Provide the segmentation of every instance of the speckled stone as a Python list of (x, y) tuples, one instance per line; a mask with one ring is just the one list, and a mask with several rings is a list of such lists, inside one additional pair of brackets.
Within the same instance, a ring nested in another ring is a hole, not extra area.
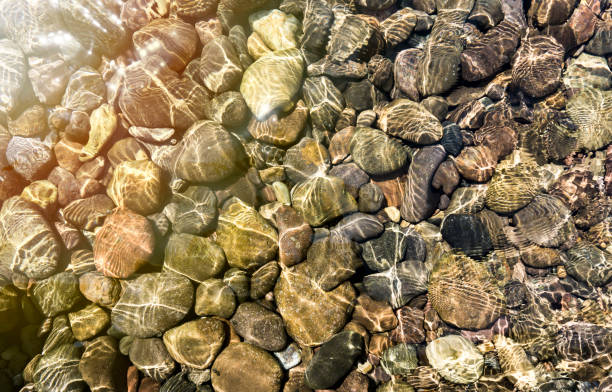
[(246, 302), (239, 305), (230, 321), (237, 333), (247, 342), (268, 351), (280, 351), (287, 345), (287, 337), (282, 318), (277, 314), (254, 302)]
[(265, 351), (247, 343), (234, 343), (226, 347), (217, 358), (213, 364), (212, 371), (212, 384), (215, 391), (222, 392), (246, 392), (254, 390), (264, 392), (279, 392), (281, 387), (281, 380), (283, 375), (281, 367), (275, 359)]

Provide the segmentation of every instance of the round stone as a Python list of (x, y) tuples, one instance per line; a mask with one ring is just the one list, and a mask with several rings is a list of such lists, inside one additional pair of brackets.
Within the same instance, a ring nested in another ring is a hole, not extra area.
[(217, 316), (228, 319), (232, 316), (236, 307), (236, 297), (232, 289), (221, 279), (208, 279), (200, 284), (196, 290), (195, 305), (194, 309), (196, 314), (202, 316)]
[(383, 109), (378, 122), (380, 129), (392, 136), (398, 137), (409, 142), (423, 145), (432, 144), (440, 140), (443, 135), (443, 128), (439, 120), (421, 104), (407, 99), (399, 99), (394, 101)]
[(118, 209), (107, 217), (101, 229), (97, 232), (93, 247), (95, 264), (98, 271), (107, 276), (118, 278), (128, 278), (149, 261), (155, 247), (155, 237), (151, 223), (144, 217), (126, 209)]
[(276, 392), (280, 391), (283, 374), (281, 367), (275, 359), (265, 351), (248, 343), (232, 343), (222, 351), (215, 361), (212, 368), (212, 384), (215, 391), (220, 392), (248, 392), (252, 391), (267, 392)]
[(476, 382), (482, 374), (484, 366), (484, 360), (483, 356), (473, 343), (462, 336), (456, 335), (449, 335), (434, 340), (429, 343), (426, 348), (426, 352), (427, 358), (431, 366), (435, 369), (447, 380), (453, 383), (466, 384)]
[(291, 191), (291, 195), (293, 206), (297, 211), (301, 213), (307, 222), (312, 226), (319, 226), (332, 219), (348, 213), (357, 211), (357, 203), (353, 197), (346, 191), (344, 182), (340, 178), (332, 176), (317, 176), (296, 184)]
[(226, 258), (222, 248), (209, 238), (196, 236), (188, 234), (173, 234), (170, 235), (165, 251), (164, 264), (164, 270), (171, 271), (185, 276), (193, 281), (200, 283), (210, 278), (220, 277), (227, 268)]
[(311, 138), (303, 138), (300, 142), (287, 150), (283, 164), (284, 164), (286, 174), (289, 179), (296, 183), (315, 176), (325, 174), (328, 170), (330, 166), (330, 157), (328, 152), (324, 145)]
[(275, 256), (278, 249), (278, 236), (276, 230), (254, 209), (239, 199), (233, 198), (224, 204), (219, 217), (217, 231), (217, 241), (225, 252), (229, 265), (233, 267), (245, 269), (253, 269), (264, 264)]
[(263, 121), (271, 114), (277, 111), (284, 112), (289, 110), (293, 107), (295, 95), (301, 87), (304, 68), (304, 62), (300, 51), (296, 49), (288, 49), (274, 52), (261, 58), (251, 65), (244, 73), (240, 90), (247, 104), (258, 120)]
[(197, 369), (204, 369), (210, 366), (221, 349), (225, 336), (224, 324), (220, 321), (212, 318), (202, 318), (200, 319), (188, 322), (167, 331), (163, 337), (163, 341), (173, 359), (179, 363)]
[(186, 278), (180, 275), (172, 273), (151, 273), (142, 275), (130, 282), (118, 302), (113, 309), (111, 315), (111, 320), (114, 327), (121, 332), (132, 336), (144, 338), (154, 336), (164, 332), (178, 323), (184, 318), (192, 306), (194, 291), (191, 282)]
[(282, 318), (277, 314), (254, 302), (247, 302), (239, 305), (230, 321), (238, 334), (243, 337), (244, 341), (269, 351), (280, 351), (287, 345), (287, 338)]
[(367, 173), (374, 176), (383, 176), (396, 171), (404, 167), (408, 159), (408, 153), (398, 141), (389, 137), (383, 132), (376, 129), (365, 127), (357, 127), (350, 144), (350, 148), (351, 154), (355, 162)]
[(68, 311), (82, 299), (79, 290), (78, 278), (73, 274), (69, 272), (63, 272), (40, 281), (35, 284), (32, 293), (33, 301), (43, 314), (47, 317), (53, 317), (57, 315)]
[(100, 307), (94, 304), (91, 304), (86, 307), (76, 312), (69, 313), (68, 318), (75, 338), (80, 341), (88, 340), (99, 334), (101, 332), (106, 328), (110, 322), (110, 318), (106, 311)]
[(158, 210), (161, 205), (164, 194), (164, 187), (162, 179), (162, 172), (160, 168), (152, 162), (148, 160), (137, 160), (135, 161), (125, 161), (121, 163), (114, 169), (112, 178), (107, 189), (107, 194), (117, 206), (129, 209), (139, 214), (146, 215), (150, 214)]
[(184, 192), (173, 194), (169, 204), (164, 208), (164, 213), (172, 224), (172, 228), (175, 233), (186, 233), (196, 235), (202, 235), (208, 233), (210, 229), (217, 217), (217, 199), (212, 191), (208, 187), (192, 185), (188, 187)]
[(174, 371), (176, 365), (165, 346), (162, 340), (158, 338), (150, 338), (146, 339), (136, 338), (132, 343), (129, 350), (129, 358), (132, 364), (146, 376), (159, 381), (167, 379)]
[(105, 276), (98, 272), (87, 272), (79, 277), (79, 290), (87, 300), (105, 307), (111, 308), (116, 304), (120, 297), (121, 291), (121, 285), (117, 279)]

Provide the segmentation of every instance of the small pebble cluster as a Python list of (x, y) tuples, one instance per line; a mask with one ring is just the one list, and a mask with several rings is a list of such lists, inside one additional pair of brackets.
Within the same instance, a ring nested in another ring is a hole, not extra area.
[(468, 392), (612, 392), (612, 203), (612, 3), (603, 0), (0, 0), (0, 392)]

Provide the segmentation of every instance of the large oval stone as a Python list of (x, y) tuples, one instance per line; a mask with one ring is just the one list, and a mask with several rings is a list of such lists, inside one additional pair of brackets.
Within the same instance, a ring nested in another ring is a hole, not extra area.
[(157, 335), (164, 332), (175, 325), (184, 318), (193, 305), (194, 290), (190, 280), (180, 275), (172, 273), (148, 273), (140, 276), (129, 284), (122, 296), (113, 309), (111, 315), (112, 324), (121, 332), (132, 336), (145, 338)]
[(215, 391), (220, 392), (248, 392), (252, 391), (265, 392), (276, 392), (280, 391), (281, 381), (283, 374), (281, 367), (275, 359), (267, 352), (259, 348), (247, 343), (232, 343), (222, 351), (215, 361), (212, 368), (212, 384)]
[(301, 86), (304, 69), (303, 57), (298, 49), (289, 49), (274, 52), (260, 58), (245, 71), (240, 88), (240, 91), (244, 97), (247, 104), (258, 120), (262, 121), (275, 111), (285, 112), (293, 108), (294, 98)]
[(278, 235), (276, 231), (256, 210), (237, 198), (233, 198), (224, 205), (219, 217), (217, 232), (217, 241), (225, 252), (230, 266), (245, 269), (253, 269), (264, 264), (275, 256), (278, 249)]
[(286, 325), (287, 333), (299, 344), (310, 346), (317, 346), (328, 340), (346, 324), (353, 307), (352, 303), (356, 296), (355, 290), (349, 282), (344, 282), (332, 290), (326, 292), (321, 288), (307, 275), (306, 267), (302, 263), (282, 271), (274, 291), (278, 309)]

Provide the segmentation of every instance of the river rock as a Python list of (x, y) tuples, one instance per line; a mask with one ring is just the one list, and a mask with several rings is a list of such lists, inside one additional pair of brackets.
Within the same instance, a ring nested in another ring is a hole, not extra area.
[(19, 104), (19, 96), (26, 81), (26, 59), (23, 52), (15, 42), (8, 39), (2, 39), (0, 42), (0, 57), (2, 60), (2, 66), (1, 71), (2, 75), (2, 86), (0, 93), (3, 97), (2, 107), (8, 111), (12, 110)]
[(349, 282), (344, 282), (334, 289), (327, 292), (317, 286), (315, 282), (309, 278), (305, 265), (300, 264), (282, 271), (274, 291), (278, 310), (285, 323), (288, 335), (300, 344), (310, 346), (320, 345), (329, 339), (344, 326), (352, 309), (352, 302), (356, 296), (354, 289)]
[(325, 291), (330, 291), (346, 280), (351, 277), (362, 264), (361, 259), (359, 258), (357, 245), (348, 238), (341, 235), (330, 235), (323, 238), (315, 240), (308, 250), (307, 259), (303, 264), (305, 267), (305, 271), (313, 282)]
[(197, 369), (204, 369), (210, 366), (214, 359), (221, 349), (225, 336), (225, 332), (223, 323), (217, 319), (209, 318), (203, 318), (188, 322), (164, 332), (163, 341), (169, 353), (178, 363)]
[(286, 174), (289, 179), (295, 183), (306, 180), (312, 177), (326, 174), (330, 166), (330, 156), (325, 146), (311, 138), (305, 137), (297, 144), (287, 150), (283, 164), (284, 164)]
[(37, 389), (43, 391), (49, 390), (50, 391), (59, 388), (64, 391), (71, 392), (79, 392), (84, 391), (86, 385), (79, 370), (79, 360), (81, 356), (82, 349), (72, 344), (62, 344), (51, 350), (43, 355), (38, 362), (34, 371), (33, 378), (34, 383)]
[(323, 344), (313, 357), (306, 368), (305, 377), (306, 384), (313, 389), (325, 389), (331, 387), (343, 378), (350, 370), (355, 360), (362, 354), (364, 347), (363, 337), (357, 333), (352, 331), (344, 331), (339, 333)]
[(313, 230), (295, 210), (289, 206), (281, 206), (276, 212), (276, 223), (279, 233), (279, 262), (286, 266), (290, 266), (296, 264), (304, 259), (311, 243), (313, 234)]
[(150, 377), (155, 380), (160, 381), (167, 379), (175, 370), (175, 363), (165, 346), (162, 340), (158, 338), (149, 338), (147, 339), (135, 338), (130, 347), (129, 352), (129, 358), (136, 368), (142, 372), (146, 377)]
[(79, 278), (79, 290), (86, 299), (94, 303), (96, 303), (107, 308), (112, 308), (120, 298), (121, 292), (121, 286), (118, 280), (103, 275), (98, 272), (89, 272), (82, 274)]
[(196, 290), (195, 303), (194, 309), (196, 314), (202, 316), (217, 316), (228, 319), (232, 316), (236, 307), (236, 296), (233, 290), (221, 279), (208, 279), (200, 284)]
[(439, 165), (443, 162), (446, 157), (446, 153), (443, 147), (438, 145), (421, 148), (413, 157), (408, 171), (408, 175), (401, 207), (401, 214), (403, 218), (412, 223), (416, 223), (431, 216), (437, 207), (440, 195), (439, 191), (434, 189), (431, 185), (432, 180)]
[(251, 299), (259, 299), (264, 297), (268, 292), (272, 291), (280, 272), (280, 265), (275, 261), (271, 261), (261, 267), (255, 271), (253, 273), (250, 280), (250, 295)]
[(283, 116), (277, 114), (273, 114), (264, 121), (258, 121), (254, 116), (249, 123), (248, 128), (251, 135), (255, 138), (264, 142), (273, 144), (280, 147), (287, 147), (295, 143), (305, 126), (307, 121), (309, 109), (301, 99), (296, 105), (292, 112)]
[(297, 35), (300, 29), (300, 22), (295, 16), (276, 9), (266, 11), (259, 11), (249, 16), (249, 23), (253, 31), (258, 34), (269, 48), (273, 51), (291, 49), (297, 47)]
[(212, 384), (215, 391), (222, 392), (245, 392), (255, 390), (263, 392), (279, 392), (281, 387), (281, 380), (283, 375), (281, 367), (275, 359), (265, 351), (257, 347), (247, 343), (232, 343), (222, 351), (215, 361), (212, 368)]
[(68, 316), (73, 333), (75, 338), (80, 341), (88, 340), (99, 334), (101, 332), (107, 327), (110, 322), (110, 317), (102, 308), (94, 304), (92, 304), (76, 312), (69, 313)]
[(243, 337), (244, 341), (269, 351), (280, 351), (287, 345), (287, 338), (282, 318), (277, 314), (254, 302), (246, 302), (239, 305), (230, 321), (237, 334)]
[(303, 91), (304, 99), (310, 110), (310, 116), (314, 126), (323, 130), (333, 130), (337, 120), (345, 105), (344, 97), (341, 92), (327, 76), (312, 76), (304, 79)]
[(116, 278), (128, 278), (148, 262), (152, 255), (155, 247), (155, 237), (151, 223), (144, 217), (126, 209), (117, 209), (107, 217), (101, 229), (96, 234), (93, 250), (96, 267), (104, 275)]
[(15, 170), (19, 174), (29, 181), (40, 179), (46, 176), (55, 164), (55, 159), (53, 153), (49, 147), (38, 139), (32, 138), (26, 138), (19, 136), (13, 136), (6, 148), (6, 158), (8, 162)]
[(426, 250), (425, 242), (420, 235), (413, 229), (407, 227), (403, 228), (394, 223), (387, 223), (381, 236), (367, 241), (362, 245), (362, 256), (369, 268), (375, 271), (385, 271), (401, 262), (405, 260), (416, 260), (421, 262), (425, 260)]
[(357, 210), (357, 204), (353, 197), (347, 192), (343, 181), (337, 177), (329, 176), (317, 176), (297, 184), (291, 191), (291, 195), (293, 207), (304, 216), (305, 220), (312, 226), (319, 226), (328, 221), (337, 217)]
[(254, 209), (237, 198), (231, 198), (224, 206), (219, 216), (217, 232), (217, 241), (225, 252), (229, 266), (246, 269), (253, 269), (264, 264), (275, 256), (278, 249), (278, 235), (275, 229)]
[(32, 291), (33, 300), (36, 305), (46, 317), (52, 317), (68, 311), (82, 299), (79, 290), (78, 278), (74, 274), (67, 272), (62, 272), (40, 281), (36, 283)]
[(394, 172), (404, 167), (408, 159), (408, 154), (401, 144), (384, 133), (376, 129), (364, 127), (357, 127), (350, 144), (350, 149), (352, 157), (359, 166), (361, 168), (369, 174), (375, 176), (383, 176)]
[(443, 135), (443, 128), (439, 120), (432, 114), (421, 104), (412, 101), (408, 99), (399, 99), (392, 102), (384, 108), (378, 120), (378, 126), (389, 135), (394, 136), (413, 143), (425, 145), (434, 143), (440, 140)]
[(112, 311), (111, 318), (113, 326), (123, 333), (142, 338), (154, 336), (167, 330), (182, 320), (192, 306), (194, 293), (193, 286), (187, 278), (173, 273), (150, 273), (142, 275), (130, 282)]
[(482, 374), (484, 366), (484, 360), (483, 356), (473, 343), (461, 336), (457, 335), (448, 335), (434, 340), (427, 345), (426, 350), (427, 358), (432, 367), (436, 369), (445, 379), (451, 382), (461, 384), (467, 384), (475, 382), (479, 379)]
[(79, 362), (79, 370), (84, 380), (91, 389), (97, 391), (112, 390), (117, 388), (119, 383), (114, 372), (117, 367), (118, 345), (115, 339), (109, 336), (102, 336), (91, 341), (87, 346)]
[(368, 275), (364, 277), (363, 282), (366, 290), (369, 296), (378, 301), (386, 301), (395, 309), (401, 307), (407, 303), (413, 298), (426, 292), (429, 272), (422, 261), (413, 260), (400, 263), (382, 272)]
[(226, 259), (223, 250), (219, 245), (209, 238), (201, 237), (188, 234), (176, 234), (174, 233), (170, 235), (165, 251), (164, 264), (164, 270), (171, 271), (182, 275), (198, 283), (201, 283), (209, 278), (220, 277), (227, 267)]
[(495, 280), (485, 264), (479, 263), (465, 256), (448, 254), (435, 264), (429, 279), (428, 296), (433, 307), (444, 321), (465, 329), (484, 329), (500, 317), (505, 312), (505, 298), (503, 292), (495, 285)]
[(516, 53), (512, 70), (512, 81), (526, 93), (534, 97), (541, 97), (551, 93), (559, 86), (561, 77), (564, 54), (564, 49), (553, 37), (542, 35), (543, 36), (529, 37), (522, 41), (521, 45)]
[[(296, 49), (288, 49), (274, 52), (261, 58), (251, 65), (244, 73), (240, 90), (247, 104), (258, 120), (263, 121), (271, 114), (277, 111), (284, 112), (290, 110), (294, 104), (294, 96), (301, 86), (304, 64), (300, 52)], [(283, 75), (279, 79), (278, 75)]]
[(125, 161), (121, 163), (114, 169), (112, 178), (107, 189), (107, 193), (117, 206), (129, 209), (139, 214), (146, 215), (150, 214), (158, 210), (163, 200), (164, 194), (164, 185), (162, 179), (162, 172), (160, 168), (152, 162), (148, 160), (135, 160), (133, 161)]
[(207, 233), (217, 218), (217, 200), (214, 193), (207, 187), (194, 185), (189, 187), (181, 193), (173, 193), (169, 204), (164, 207), (164, 213), (172, 224), (173, 231), (176, 233), (183, 233), (197, 235), (202, 235)]
[(222, 35), (215, 38), (203, 47), (199, 70), (199, 74), (205, 86), (214, 93), (223, 93), (238, 86), (242, 77), (243, 71), (237, 51), (228, 37)]

